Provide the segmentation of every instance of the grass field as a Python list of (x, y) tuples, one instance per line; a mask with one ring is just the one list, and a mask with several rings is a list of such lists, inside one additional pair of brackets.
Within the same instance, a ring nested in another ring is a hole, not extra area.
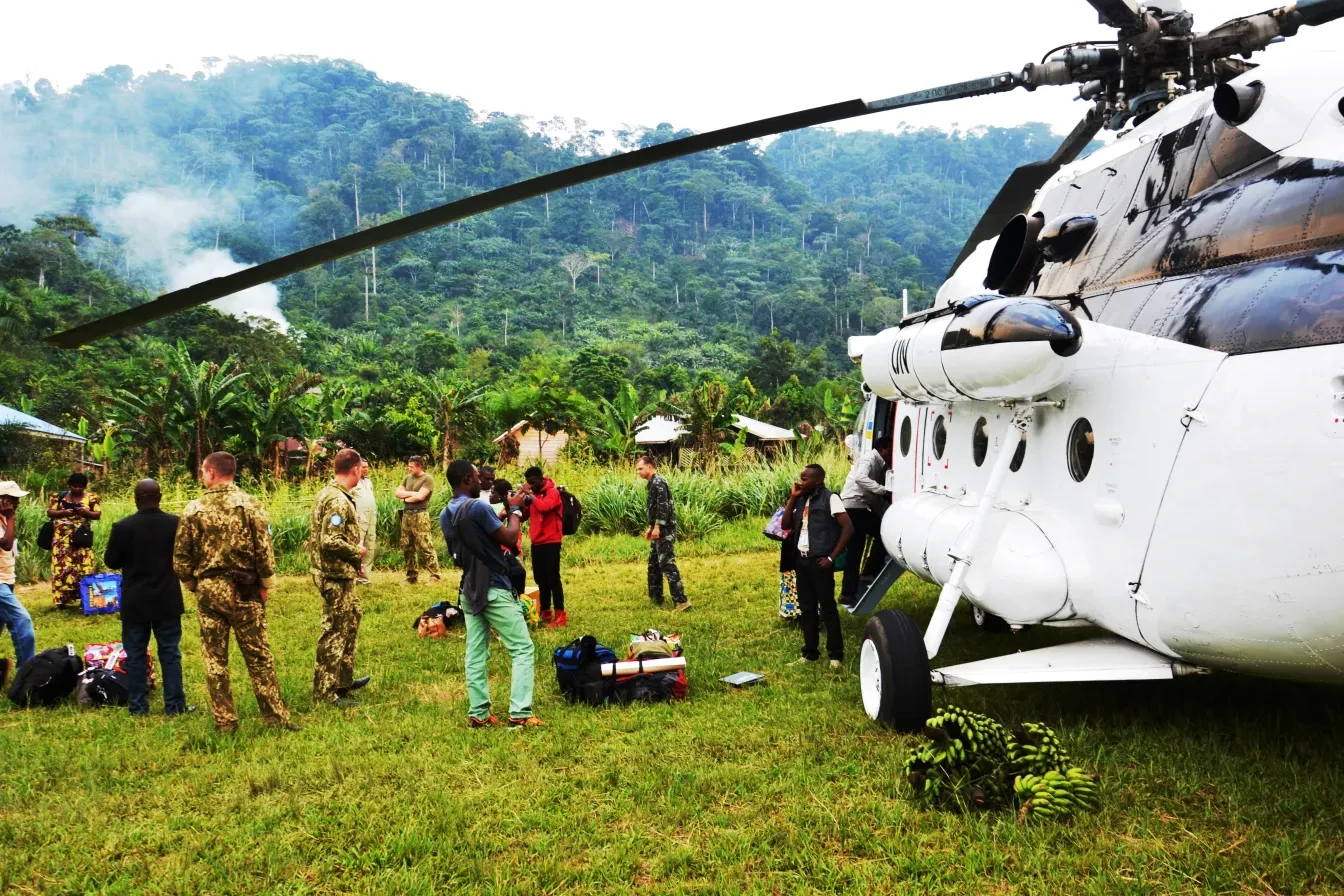
[[(1076, 758), (1104, 775), (1104, 811), (1063, 825), (1023, 828), (1008, 814), (962, 816), (915, 811), (905, 800), (898, 770), (911, 740), (872, 727), (858, 703), (856, 663), (861, 620), (846, 618), (847, 670), (786, 666), (796, 655), (801, 635), (774, 615), (775, 554), (757, 553), (688, 558), (682, 566), (696, 607), (676, 617), (647, 605), (641, 564), (589, 565), (568, 572), (569, 630), (538, 634), (538, 711), (548, 727), (527, 732), (466, 729), (461, 638), (420, 642), (410, 630), (414, 617), (451, 587), (406, 586), (385, 572), (365, 594), (357, 670), (374, 677), (357, 709), (314, 708), (309, 695), (318, 616), (316, 592), (304, 577), (286, 577), (271, 602), (270, 629), (284, 691), (303, 731), (279, 734), (262, 727), (236, 651), (234, 685), (244, 724), (236, 737), (214, 736), (205, 700), (194, 618), (188, 617), (184, 642), (188, 697), (202, 709), (182, 719), (133, 720), (122, 710), (0, 710), (0, 893), (609, 893), (631, 888), (659, 893), (1344, 893), (1344, 719), (1339, 691), (1216, 675), (1164, 683), (1011, 687), (934, 694), (1007, 719), (1039, 719), (1056, 726)], [(596, 710), (559, 700), (549, 650), (587, 631), (620, 649), (630, 634), (650, 626), (684, 632), (692, 691), (688, 702)], [(45, 585), (20, 591), (34, 612), (40, 647), (118, 639), (116, 618), (70, 616), (50, 609)], [(963, 609), (955, 619), (940, 660), (952, 662), (1081, 636), (1040, 630), (1002, 639), (978, 633)], [(927, 617), (936, 592), (906, 579), (885, 602)], [(734, 692), (716, 679), (744, 668), (766, 673), (764, 685)], [(497, 649), (490, 663), (496, 701), (507, 697), (506, 660)]]

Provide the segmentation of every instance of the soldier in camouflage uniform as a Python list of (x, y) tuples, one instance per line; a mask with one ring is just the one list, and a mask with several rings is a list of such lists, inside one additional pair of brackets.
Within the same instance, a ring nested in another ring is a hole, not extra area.
[(648, 589), (651, 600), (657, 605), (663, 605), (663, 577), (665, 576), (672, 595), (674, 611), (684, 611), (690, 607), (675, 558), (674, 544), (676, 524), (675, 509), (668, 484), (657, 472), (656, 463), (650, 455), (639, 457), (636, 467), (638, 475), (646, 481), (648, 527), (643, 537), (651, 543), (648, 564)]
[(401, 546), (405, 557), (407, 582), (414, 585), (417, 581), (420, 565), (429, 573), (432, 583), (440, 580), (440, 574), (436, 549), (432, 540), (428, 514), (428, 508), (434, 487), (434, 480), (425, 472), (424, 457), (414, 456), (408, 460), (408, 474), (404, 479), (402, 485), (395, 490), (395, 496), (403, 502), (403, 511), (401, 515)]
[(228, 667), (229, 635), (234, 632), (248, 669), (263, 719), (268, 724), (296, 731), (280, 693), (266, 631), (265, 606), (268, 591), (274, 584), (275, 566), (267, 515), (261, 502), (237, 488), (233, 481), (237, 463), (231, 454), (221, 451), (207, 456), (201, 464), (201, 480), (207, 492), (187, 505), (180, 519), (173, 552), (174, 572), (186, 588), (196, 594), (208, 694), (217, 730), (232, 734), (239, 724), (232, 696)]
[(323, 601), (320, 638), (318, 642), (313, 690), (315, 703), (331, 703), (343, 707), (354, 704), (351, 692), (367, 685), (368, 677), (353, 679), (354, 654), (361, 613), (355, 585), (366, 550), (362, 544), (355, 502), (350, 492), (360, 481), (360, 454), (346, 447), (337, 453), (334, 460), (334, 479), (318, 492), (312, 512), (309, 547), (310, 569)]

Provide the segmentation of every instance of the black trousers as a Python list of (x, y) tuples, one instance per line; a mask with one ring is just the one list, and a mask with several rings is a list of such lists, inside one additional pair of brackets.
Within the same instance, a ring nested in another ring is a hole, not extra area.
[(560, 576), (561, 543), (532, 545), (531, 549), (533, 576), (540, 593), (541, 610), (548, 611), (553, 607), (557, 612), (565, 609), (563, 587)]
[[(887, 558), (880, 536), (882, 513), (864, 509), (858, 510), (846, 509), (854, 528), (854, 533), (847, 547), (841, 589), (841, 598), (847, 602), (851, 602), (858, 596), (860, 576), (877, 576)], [(862, 562), (865, 550), (871, 544), (866, 565)]]
[(802, 654), (804, 658), (814, 660), (819, 659), (819, 623), (825, 623), (827, 653), (830, 659), (843, 660), (844, 649), (839, 616), (835, 598), (835, 577), (833, 569), (820, 567), (816, 558), (799, 556), (796, 567), (796, 577), (799, 608), (801, 612), (800, 622), (804, 635)]

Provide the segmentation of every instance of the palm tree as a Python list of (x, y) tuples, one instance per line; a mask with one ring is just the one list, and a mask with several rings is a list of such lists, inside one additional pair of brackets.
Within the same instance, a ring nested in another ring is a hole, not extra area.
[(248, 412), (253, 447), (259, 471), (269, 455), (273, 477), (279, 478), (283, 472), (283, 444), (292, 436), (308, 439), (309, 415), (305, 413), (304, 401), (308, 391), (324, 381), (320, 375), (301, 370), (287, 380), (271, 381), (258, 379), (255, 383), (258, 392), (265, 392), (266, 397), (263, 401), (251, 396), (244, 406)]
[(213, 451), (213, 436), (228, 413), (245, 398), (244, 382), (245, 378), (235, 356), (229, 356), (222, 365), (208, 362), (194, 363), (183, 343), (179, 341), (175, 348), (169, 350), (170, 364), (178, 371), (183, 409), (190, 422), (192, 432), (193, 470), (197, 469), (206, 455)]
[(120, 432), (128, 435), (141, 449), (144, 468), (157, 472), (174, 453), (185, 451), (186, 441), (186, 422), (183, 417), (179, 372), (160, 360), (155, 360), (154, 367), (163, 372), (149, 381), (140, 383), (133, 389), (119, 389), (108, 396), (113, 416)]
[(638, 393), (630, 382), (625, 382), (613, 399), (599, 398), (599, 405), (603, 415), (602, 426), (596, 431), (602, 438), (600, 445), (606, 452), (614, 457), (627, 457), (634, 451), (636, 430), (646, 415), (646, 410), (640, 406)]
[(486, 393), (485, 387), (475, 385), (444, 369), (439, 369), (430, 377), (418, 377), (420, 387), (437, 402), (442, 424), (442, 465), (445, 470), (458, 451), (463, 431), (481, 420), (482, 401)]
[(727, 386), (718, 379), (710, 379), (678, 397), (683, 412), (686, 416), (686, 426), (696, 444), (696, 449), (704, 460), (712, 465), (717, 454), (721, 433), (732, 422), (733, 414), (727, 403), (728, 393)]

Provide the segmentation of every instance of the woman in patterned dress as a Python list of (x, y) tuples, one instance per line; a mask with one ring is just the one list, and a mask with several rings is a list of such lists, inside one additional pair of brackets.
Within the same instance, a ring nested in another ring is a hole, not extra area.
[(95, 573), (93, 547), (75, 547), (71, 543), (75, 533), (86, 521), (98, 520), (101, 516), (101, 507), (99, 499), (87, 491), (88, 480), (86, 474), (75, 472), (67, 480), (68, 490), (51, 496), (46, 515), (53, 521), (52, 558), (52, 591), (54, 604), (58, 607), (80, 605), (79, 584), (82, 577)]

